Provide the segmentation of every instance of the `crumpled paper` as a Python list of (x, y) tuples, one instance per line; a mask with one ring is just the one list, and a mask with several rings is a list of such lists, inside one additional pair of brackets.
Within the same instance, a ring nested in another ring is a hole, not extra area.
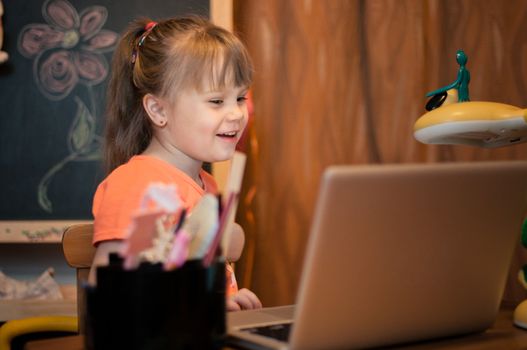
[(52, 276), (54, 272), (53, 268), (47, 268), (36, 280), (25, 281), (17, 280), (7, 276), (0, 270), (0, 300), (62, 300), (63, 298), (59, 285)]

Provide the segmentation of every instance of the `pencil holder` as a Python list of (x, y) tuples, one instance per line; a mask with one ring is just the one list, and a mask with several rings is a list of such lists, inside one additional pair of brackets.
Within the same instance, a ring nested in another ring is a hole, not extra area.
[(91, 350), (118, 349), (146, 349), (153, 350), (196, 349), (214, 349), (221, 348), (225, 334), (225, 264), (221, 262), (212, 263), (210, 267), (203, 267), (201, 260), (190, 260), (181, 267), (171, 271), (164, 271), (160, 265), (142, 264), (136, 270), (123, 270), (121, 263), (112, 262), (109, 266), (97, 268), (97, 287), (86, 290), (87, 309), (86, 330), (86, 348)]

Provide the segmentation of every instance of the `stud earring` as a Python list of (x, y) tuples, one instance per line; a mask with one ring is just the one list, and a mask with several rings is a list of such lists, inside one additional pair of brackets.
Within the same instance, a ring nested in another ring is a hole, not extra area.
[(163, 126), (167, 123), (166, 122), (165, 120), (161, 120), (160, 122), (159, 120), (159, 126)]

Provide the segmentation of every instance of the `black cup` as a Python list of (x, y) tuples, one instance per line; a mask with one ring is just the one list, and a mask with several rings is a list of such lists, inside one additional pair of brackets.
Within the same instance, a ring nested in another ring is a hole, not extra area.
[(87, 309), (86, 330), (86, 348), (94, 350), (114, 349), (151, 350), (209, 349), (218, 349), (222, 347), (225, 335), (225, 263), (217, 262), (206, 268), (202, 266), (201, 260), (190, 260), (181, 267), (171, 271), (164, 271), (160, 264), (143, 264), (134, 270), (123, 270), (121, 262), (114, 262), (107, 266), (97, 268), (97, 287), (86, 290)]

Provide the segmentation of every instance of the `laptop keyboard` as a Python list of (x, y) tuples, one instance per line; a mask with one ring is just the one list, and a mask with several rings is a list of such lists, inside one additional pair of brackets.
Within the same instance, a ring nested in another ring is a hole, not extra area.
[(283, 324), (279, 324), (249, 328), (242, 329), (242, 331), (260, 335), (276, 339), (282, 341), (286, 342), (288, 341), (292, 323), (287, 323)]

